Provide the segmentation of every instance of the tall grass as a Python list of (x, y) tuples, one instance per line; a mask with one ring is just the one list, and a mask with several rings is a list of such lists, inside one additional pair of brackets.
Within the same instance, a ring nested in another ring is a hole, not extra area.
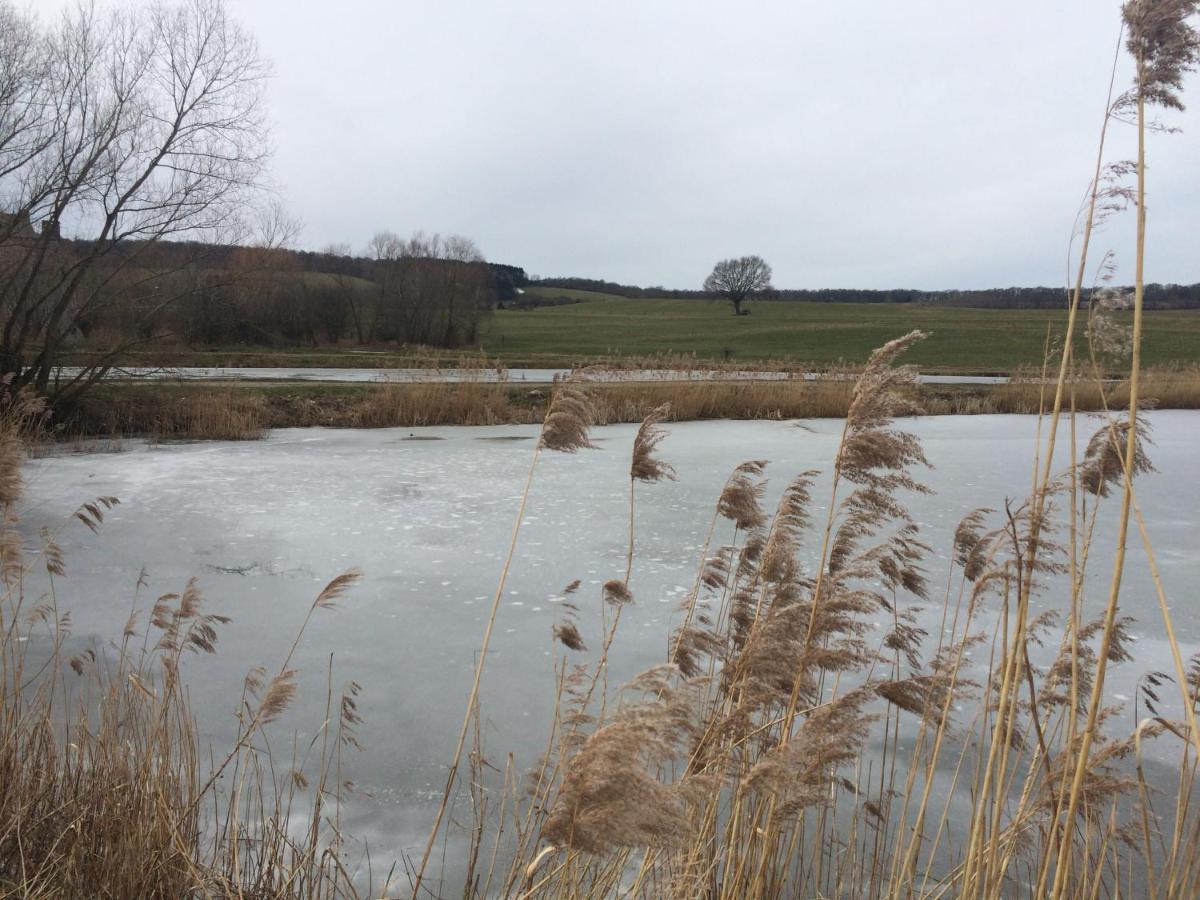
[(105, 393), (85, 398), (73, 408), (65, 411), (55, 435), (59, 437), (96, 436), (113, 437), (140, 435), (156, 441), (173, 440), (256, 440), (265, 437), (271, 425), (271, 411), (266, 396), (226, 385), (214, 385), (198, 390), (139, 386), (134, 392), (117, 398)]
[(492, 425), (518, 421), (527, 418), (512, 401), (507, 384), (468, 380), (456, 383), (391, 384), (374, 388), (354, 401), (347, 412), (350, 427), (415, 427), (437, 425)]
[[(949, 574), (927, 572), (929, 552), (906, 509), (905, 495), (925, 492), (921, 444), (892, 420), (913, 411), (913, 372), (891, 361), (922, 335), (914, 334), (881, 349), (854, 387), (829, 496), (813, 497), (814, 471), (795, 475), (775, 510), (762, 509), (764, 462), (751, 460), (734, 471), (722, 491), (692, 590), (682, 604), (664, 663), (610, 695), (605, 679), (623, 605), (635, 599), (632, 498), (629, 568), (596, 599), (615, 613), (597, 634), (589, 634), (570, 605), (554, 633), (563, 650), (549, 751), (520, 789), (490, 800), (467, 831), (472, 877), (463, 896), (566, 897), (651, 896), (1041, 896), (1064, 868), (1060, 890), (1070, 896), (1193, 896), (1200, 887), (1190, 713), (1200, 690), (1195, 660), (1181, 679), (1153, 670), (1140, 681), (1145, 713), (1131, 732), (1122, 731), (1110, 696), (1085, 749), (1088, 700), (1108, 665), (1129, 664), (1127, 619), (1107, 620), (1107, 603), (1085, 590), (1088, 568), (1105, 560), (1092, 535), (1125, 483), (1124, 441), (1136, 431), (1116, 413), (1073, 453), (1065, 471), (1039, 481), (1025, 503), (970, 514), (956, 530)], [(594, 411), (576, 385), (569, 404), (548, 422), (541, 446), (586, 449)], [(1147, 780), (1143, 759), (1149, 740), (1179, 752), (1178, 782), (1172, 795)], [(659, 411), (647, 420), (632, 451), (631, 472), (665, 473), (656, 457)], [(1062, 612), (1032, 616), (1031, 598), (1045, 595), (1055, 581), (1066, 581)], [(942, 628), (927, 635), (916, 607), (943, 602)], [(481, 714), (476, 693), (464, 719), (460, 754)], [(1150, 469), (1139, 437), (1128, 475)], [(414, 895), (422, 895), (430, 876), (414, 861)], [(722, 520), (734, 535), (728, 544), (712, 546)], [(871, 627), (880, 616), (892, 624), (881, 634)], [(1083, 800), (1064, 818), (1073, 790)], [(1078, 789), (1069, 777), (1085, 759)], [(445, 798), (456, 792), (453, 766)], [(499, 832), (495, 809), (507, 810)]]
[(158, 418), (151, 433), (153, 438), (162, 439), (178, 437), (186, 439), (237, 440), (260, 440), (267, 432), (267, 407), (262, 397), (227, 388), (209, 393), (187, 395)]
[[(1139, 391), (1142, 405), (1148, 408), (1171, 409), (1200, 409), (1200, 367), (1158, 367), (1140, 372)], [(1074, 396), (1075, 410), (1082, 412), (1103, 412), (1107, 409), (1128, 409), (1131, 389), (1128, 377), (1104, 377), (1103, 372), (1099, 375), (1086, 363), (1073, 367), (1073, 375), (1065, 388)], [(1046, 383), (1038, 373), (1017, 372), (1009, 382), (993, 386), (986, 397), (979, 398), (978, 410), (1001, 413), (1036, 414), (1044, 407), (1049, 390), (1051, 397), (1055, 385)], [(967, 412), (967, 407), (959, 407), (958, 412)]]
[[(1039, 414), (1039, 440), (1027, 498), (973, 511), (956, 529), (950, 571), (930, 579), (927, 546), (907, 508), (907, 497), (930, 490), (918, 479), (926, 461), (919, 441), (894, 423), (914, 410), (915, 373), (893, 361), (924, 335), (915, 332), (878, 350), (850, 392), (829, 495), (813, 498), (814, 471), (795, 474), (775, 511), (762, 508), (764, 461), (747, 461), (727, 481), (665, 659), (610, 697), (606, 674), (621, 607), (633, 599), (627, 579), (607, 584), (596, 602), (615, 604), (617, 614), (595, 636), (582, 631), (573, 605), (554, 632), (563, 649), (549, 749), (522, 789), (506, 792), (499, 826), (477, 803), (467, 854), (474, 862), (507, 834), (506, 849), (483, 874), (472, 864), (463, 896), (556, 897), (1200, 897), (1200, 808), (1194, 801), (1200, 746), (1200, 656), (1184, 659), (1134, 483), (1151, 468), (1142, 411), (1150, 391), (1139, 358), (1146, 219), (1144, 202), (1146, 105), (1177, 106), (1182, 75), (1200, 57), (1200, 39), (1189, 23), (1198, 5), (1184, 0), (1133, 0), (1123, 7), (1126, 41), (1138, 67), (1132, 91), (1106, 103), (1097, 166), (1082, 215), (1082, 239), (1063, 349), (1033, 378), (1009, 386), (1009, 401)], [(1127, 196), (1137, 200), (1138, 228), (1129, 378), (1114, 384), (1099, 371), (1102, 331), (1088, 315), (1089, 360), (1073, 358), (1089, 244), (1101, 215)], [(1130, 620), (1120, 613), (1130, 526), (1145, 549), (1171, 658), (1139, 677), (1132, 729), (1107, 687), (1110, 668), (1131, 663)], [(1135, 192), (1112, 187), (1103, 168), (1105, 134), (1118, 118), (1131, 118), (1138, 128), (1138, 153)], [(587, 425), (602, 420), (612, 387), (572, 398), (574, 450), (588, 446)], [(1145, 759), (1149, 743), (1177, 766), (1166, 784), (1150, 783)], [(413, 878), (414, 897), (428, 885), (427, 865), (443, 820), (439, 814)], [(1075, 413), (1083, 405), (1106, 411), (1099, 430), (1081, 437)], [(941, 626), (931, 634), (917, 614), (920, 603), (941, 601)], [(1116, 521), (1116, 546), (1103, 547), (1095, 534), (1101, 515)], [(474, 690), (458, 748), (480, 714)], [(720, 519), (733, 529), (729, 544), (711, 545)], [(1063, 606), (1033, 614), (1054, 586)], [(1110, 569), (1096, 590), (1087, 575), (1098, 566)], [(453, 765), (441, 809), (458, 789)], [(882, 635), (871, 627), (878, 618), (891, 622)]]
[[(257, 439), (275, 428), (302, 427), (378, 428), (465, 425), (536, 424), (543, 420), (551, 392), (550, 387), (468, 377), (461, 383), (436, 382), (280, 387), (255, 385), (109, 386), (99, 395), (89, 398), (64, 421), (60, 437), (144, 435), (156, 439)], [(609, 380), (608, 370), (591, 387), (591, 402), (598, 424), (638, 423), (653, 409), (669, 404), (671, 420), (843, 418), (849, 409), (855, 376), (840, 372), (810, 379), (750, 380), (707, 380), (708, 370), (702, 367), (686, 380), (652, 381)], [(1038, 372), (1018, 371), (1007, 384), (915, 385), (925, 415), (1037, 414), (1054, 382)], [(1155, 367), (1142, 372), (1139, 391), (1145, 406), (1164, 409), (1200, 409), (1200, 367)], [(1101, 411), (1128, 405), (1128, 377), (1111, 374), (1111, 362), (1104, 362), (1100, 379), (1088, 366), (1074, 374), (1071, 384), (1077, 411)]]
[[(355, 895), (353, 864), (337, 825), (341, 799), (340, 748), (355, 739), (357, 685), (350, 685), (332, 705), (304, 765), (289, 752), (275, 755), (267, 727), (288, 705), (295, 691), (291, 651), (277, 670), (251, 669), (239, 700), (229, 712), (237, 718), (236, 739), (227, 751), (205, 747), (188, 699), (187, 674), (191, 655), (214, 653), (228, 618), (208, 613), (195, 581), (134, 610), (114, 641), (69, 653), (70, 617), (58, 603), (68, 564), (57, 542), (66, 527), (99, 531), (118, 498), (102, 497), (85, 503), (56, 530), (43, 529), (32, 542), (22, 531), (16, 512), (21, 495), (22, 436), (42, 415), (41, 406), (26, 396), (6, 396), (0, 408), (0, 805), (0, 896), (31, 898), (92, 897), (112, 898), (193, 897), (321, 898)], [(352, 573), (335, 579), (311, 604), (308, 618), (332, 605), (357, 577)], [(292, 653), (309, 622), (295, 636)]]

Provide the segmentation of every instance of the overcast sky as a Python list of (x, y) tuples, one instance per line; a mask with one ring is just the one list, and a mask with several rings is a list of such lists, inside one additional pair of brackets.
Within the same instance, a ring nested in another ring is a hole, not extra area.
[[(227, 0), (273, 62), (274, 176), (290, 208), (305, 222), (302, 244), (312, 250), (338, 240), (360, 250), (379, 229), (457, 232), (473, 238), (490, 260), (521, 265), (531, 274), (588, 276), (644, 285), (698, 288), (716, 259), (757, 252), (773, 266), (778, 287), (981, 287), (1062, 283), (1073, 220), (1090, 174), (1119, 20), (1118, 0), (873, 0), (710, 3), (696, 0), (459, 2), (455, 0)], [(1191, 77), (1192, 109), (1168, 118), (1184, 132), (1150, 140), (1149, 280), (1200, 282), (1200, 82)], [(1100, 246), (1117, 250), (1124, 279), (1132, 273), (1133, 215), (1108, 227)], [(1113, 144), (1116, 157), (1132, 155), (1133, 130), (1122, 125)]]

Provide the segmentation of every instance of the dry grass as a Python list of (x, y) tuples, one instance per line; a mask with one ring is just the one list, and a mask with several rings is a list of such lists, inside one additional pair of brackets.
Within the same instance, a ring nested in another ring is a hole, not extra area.
[[(607, 685), (608, 661), (635, 563), (633, 494), (626, 579), (609, 581), (594, 601), (613, 614), (596, 636), (587, 633), (573, 599), (553, 635), (563, 648), (550, 753), (530, 772), (526, 788), (475, 809), (470, 859), (486, 861), (492, 840), (508, 848), (463, 893), (475, 897), (482, 882), (501, 897), (843, 897), (1042, 896), (1060, 871), (1063, 896), (1194, 896), (1200, 889), (1200, 812), (1191, 801), (1194, 780), (1185, 711), (1199, 701), (1194, 676), (1175, 686), (1161, 671), (1145, 676), (1152, 715), (1126, 731), (1109, 696), (1082, 772), (1080, 809), (1064, 817), (1081, 751), (1082, 710), (1107, 665), (1130, 665), (1125, 618), (1107, 628), (1085, 586), (1095, 521), (1124, 480), (1123, 445), (1132, 430), (1116, 416), (1076, 449), (1076, 463), (1037, 487), (1025, 503), (970, 514), (956, 532), (952, 571), (946, 574), (942, 628), (932, 634), (919, 624), (917, 605), (933, 601), (926, 546), (906, 509), (905, 496), (927, 491), (918, 476), (925, 463), (920, 443), (893, 423), (914, 410), (914, 372), (891, 364), (920, 334), (883, 347), (844, 398), (848, 412), (829, 497), (812, 497), (813, 471), (795, 477), (774, 512), (762, 508), (764, 462), (739, 465), (723, 489), (666, 661), (610, 696)], [(602, 421), (612, 385), (571, 386), (571, 442), (541, 441), (543, 449), (583, 450), (589, 422)], [(1058, 658), (1035, 666), (1029, 650), (1045, 642), (1056, 619), (1030, 616), (1027, 597), (1044, 592), (1052, 579), (1066, 580), (1070, 612), (1059, 616)], [(650, 411), (631, 448), (631, 473), (667, 474), (667, 463), (655, 456), (667, 410)], [(1170, 794), (1146, 780), (1142, 753), (1151, 740), (1179, 753), (1178, 782)], [(1150, 471), (1141, 442), (1129, 474)], [(505, 841), (486, 810), (504, 807)], [(720, 521), (733, 531), (729, 544), (714, 546)], [(986, 796), (965, 822), (956, 806)], [(1056, 386), (1038, 384), (1044, 410)], [(892, 626), (877, 634), (872, 623), (882, 618)], [(1101, 402), (1122, 388), (1107, 384)], [(413, 877), (429, 884), (424, 865)], [(453, 773), (445, 797), (457, 793)]]
[(267, 432), (267, 406), (262, 397), (230, 389), (210, 393), (189, 395), (170, 412), (159, 418), (151, 432), (158, 439), (177, 437), (193, 440), (254, 440), (263, 438)]
[[(291, 427), (408, 427), (449, 425), (537, 424), (544, 418), (551, 387), (467, 380), (463, 383), (353, 385), (292, 390), (245, 385), (141, 386), (114, 390), (89, 401), (67, 423), (67, 434), (237, 439), (261, 437), (268, 429)], [(848, 411), (854, 378), (839, 373), (814, 380), (728, 381), (596, 382), (591, 388), (592, 406), (598, 424), (641, 422), (649, 412), (667, 403), (671, 406), (670, 420), (842, 418)], [(1018, 373), (1011, 383), (990, 385), (918, 385), (913, 388), (924, 415), (1035, 414), (1054, 387), (1041, 380), (1041, 373)], [(1145, 405), (1162, 409), (1200, 409), (1200, 367), (1170, 367), (1144, 371), (1140, 391)], [(1074, 383), (1077, 410), (1096, 411), (1128, 404), (1128, 381), (1118, 378), (1101, 385), (1084, 371)]]
[[(467, 378), (466, 382), (267, 388), (251, 384), (166, 386), (162, 385), (110, 386), (69, 414), (59, 437), (148, 435), (160, 439), (255, 439), (278, 427), (409, 427), (449, 425), (534, 424), (543, 421), (551, 388)], [(653, 409), (670, 404), (670, 420), (840, 418), (848, 412), (855, 376), (833, 371), (815, 379), (789, 378), (773, 381), (707, 380), (701, 367), (692, 381), (600, 381), (591, 386), (591, 405), (598, 424), (642, 421)], [(1038, 372), (1020, 372), (1010, 383), (990, 385), (917, 385), (912, 388), (925, 415), (963, 415), (1005, 413), (1035, 414), (1053, 389)], [(1143, 371), (1140, 391), (1144, 405), (1162, 409), (1200, 409), (1200, 367), (1169, 367)], [(1100, 385), (1089, 368), (1079, 373), (1074, 384), (1076, 410), (1095, 411), (1127, 405), (1128, 380), (1117, 377)]]
[[(1200, 409), (1200, 367), (1161, 367), (1142, 371), (1139, 392), (1144, 407), (1165, 409)], [(1047, 384), (1039, 373), (1023, 372), (1016, 374), (1009, 383), (995, 386), (991, 392), (990, 403), (994, 412), (1037, 414), (1053, 395), (1053, 384)], [(1108, 408), (1123, 408), (1129, 405), (1129, 381), (1126, 376), (1098, 380), (1090, 365), (1078, 373), (1072, 386), (1076, 407), (1079, 411), (1101, 411)]]
[[(59, 609), (59, 590), (68, 564), (56, 540), (64, 527), (99, 529), (118, 499), (106, 496), (83, 504), (57, 531), (43, 530), (31, 543), (15, 513), (20, 496), (21, 434), (41, 410), (26, 397), (6, 397), (0, 409), (0, 583), (0, 896), (130, 898), (183, 897), (324, 898), (356, 896), (335, 816), (321, 814), (340, 803), (339, 748), (354, 738), (356, 684), (345, 689), (339, 714), (323, 727), (306, 775), (273, 755), (264, 727), (288, 705), (295, 690), (290, 655), (273, 674), (251, 670), (241, 700), (229, 711), (238, 718), (237, 740), (227, 753), (203, 746), (187, 697), (188, 660), (194, 653), (214, 653), (227, 618), (205, 613), (203, 599), (194, 581), (132, 614), (119, 635), (76, 656), (68, 656), (69, 615)], [(328, 607), (356, 576), (336, 578), (311, 604), (309, 615)], [(292, 827), (303, 816), (309, 827)]]
[(256, 440), (265, 437), (271, 425), (271, 409), (267, 398), (260, 394), (235, 387), (218, 385), (199, 390), (150, 387), (116, 398), (102, 394), (87, 398), (77, 407), (68, 411), (55, 434), (59, 437), (98, 436), (113, 438), (138, 435), (154, 440)]
[(354, 400), (346, 412), (350, 427), (412, 427), (434, 425), (493, 425), (512, 421), (519, 417), (509, 398), (507, 385), (475, 382), (453, 383), (396, 384), (374, 387)]
[(598, 424), (638, 422), (660, 405), (670, 404), (672, 421), (715, 419), (782, 419), (844, 416), (849, 404), (853, 381), (815, 381), (792, 380), (781, 382), (687, 382), (628, 384), (600, 384), (592, 391)]
[[(830, 401), (846, 414), (828, 497), (813, 500), (813, 472), (796, 475), (773, 514), (762, 508), (764, 461), (752, 460), (735, 469), (723, 490), (665, 661), (610, 698), (606, 671), (618, 621), (602, 625), (603, 644), (591, 658), (562, 657), (549, 751), (520, 791), (507, 792), (500, 826), (476, 803), (471, 857), (507, 827), (513, 856), (488, 869), (485, 883), (499, 895), (524, 898), (961, 897), (1200, 897), (1200, 807), (1194, 802), (1200, 745), (1200, 655), (1184, 661), (1134, 481), (1152, 469), (1140, 413), (1147, 405), (1194, 406), (1200, 378), (1195, 370), (1147, 373), (1140, 367), (1146, 104), (1177, 106), (1182, 75), (1200, 61), (1200, 37), (1188, 20), (1200, 10), (1197, 0), (1131, 0), (1121, 9), (1138, 75), (1132, 91), (1109, 100), (1091, 189), (1083, 210), (1078, 270), (1061, 354), (1046, 346), (1042, 370), (994, 392), (994, 409), (1037, 413), (1040, 425), (1028, 497), (968, 514), (957, 529), (941, 596), (933, 595), (927, 565), (933, 554), (906, 508), (926, 462), (919, 440), (895, 424), (914, 411), (914, 373), (893, 360), (923, 336), (915, 332), (879, 348), (849, 393)], [(1073, 358), (1088, 246), (1095, 224), (1132, 192), (1103, 179), (1104, 135), (1118, 117), (1138, 122), (1138, 162), (1111, 170), (1137, 176), (1138, 233), (1133, 328), (1126, 339), (1089, 316), (1087, 361)], [(1130, 717), (1107, 683), (1108, 668), (1132, 663), (1129, 618), (1119, 614), (1129, 525), (1138, 530), (1156, 595), (1170, 663), (1142, 674)], [(607, 421), (646, 412), (639, 386), (593, 388), (580, 422)], [(1131, 349), (1128, 380), (1105, 379), (1097, 361), (1106, 351)], [(565, 653), (581, 654), (594, 645), (572, 605)], [(1155, 785), (1147, 778), (1146, 749), (1152, 741), (1170, 771)], [(672, 384), (680, 419), (712, 411)], [(1078, 410), (1102, 409), (1105, 419), (1096, 433), (1079, 435)], [(1093, 540), (1102, 514), (1118, 526), (1115, 549)], [(923, 628), (918, 605), (933, 601), (943, 608), (939, 628)], [(635, 508), (630, 494), (630, 571), (633, 566)], [(646, 444), (642, 430), (633, 450), (635, 471)], [(1035, 601), (1062, 603), (1035, 616)], [(458, 790), (452, 773), (442, 808)], [(721, 519), (729, 542), (715, 547)]]

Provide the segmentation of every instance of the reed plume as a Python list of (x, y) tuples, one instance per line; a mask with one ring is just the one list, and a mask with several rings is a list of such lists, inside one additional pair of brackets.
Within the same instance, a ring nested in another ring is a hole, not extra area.
[(1131, 106), (1140, 100), (1146, 104), (1183, 111), (1182, 93), (1184, 76), (1194, 69), (1200, 58), (1200, 35), (1190, 21), (1200, 9), (1198, 0), (1130, 0), (1121, 7), (1127, 35), (1126, 49), (1137, 63), (1135, 86), (1127, 101)]
[(620, 607), (633, 601), (633, 597), (625, 581), (616, 579), (612, 579), (604, 583), (602, 587), (602, 595), (605, 602), (611, 605)]
[(594, 412), (589, 396), (579, 382), (567, 378), (557, 380), (552, 400), (544, 420), (539, 442), (541, 447), (555, 451), (572, 453), (578, 450), (594, 447), (589, 438), (589, 431), (594, 423)]
[(764, 488), (761, 479), (767, 463), (762, 460), (752, 460), (740, 464), (726, 483), (718, 502), (718, 511), (720, 515), (732, 521), (742, 530), (751, 530), (760, 526), (766, 520), (761, 505)]
[(666, 479), (674, 480), (676, 476), (674, 467), (655, 456), (659, 444), (668, 434), (660, 425), (670, 415), (670, 404), (663, 404), (650, 412), (641, 423), (634, 440), (630, 475), (633, 479), (645, 482), (654, 482)]
[(579, 631), (576, 622), (565, 620), (553, 626), (553, 633), (556, 639), (569, 649), (576, 652), (585, 652), (587, 647), (582, 636)]
[(857, 760), (869, 733), (869, 727), (876, 718), (864, 710), (876, 693), (872, 686), (864, 685), (843, 695), (808, 714), (790, 741), (764, 754), (744, 778), (743, 785), (750, 790), (777, 798), (780, 802), (779, 815), (785, 818), (793, 817), (810, 807), (834, 802), (834, 773)]
[(679, 756), (696, 733), (696, 685), (678, 679), (671, 667), (662, 666), (645, 672), (624, 688), (626, 693), (643, 695), (645, 699), (622, 704), (609, 722), (590, 736), (566, 766), (562, 786), (541, 834), (554, 845), (600, 854), (614, 847), (653, 847), (678, 846), (686, 840), (691, 829), (688, 800), (691, 786), (685, 781), (666, 784), (657, 777), (660, 767)]
[[(1117, 104), (1125, 111), (1132, 111), (1137, 128), (1136, 189), (1135, 197), (1137, 217), (1132, 333), (1126, 439), (1123, 455), (1121, 501), (1111, 579), (1099, 651), (1084, 724), (1065, 802), (1055, 807), (1064, 811), (1064, 821), (1071, 824), (1085, 795), (1090, 770), (1089, 757), (1102, 711), (1103, 693), (1111, 645), (1119, 635), (1117, 614), (1125, 565), (1126, 538), (1134, 501), (1133, 482), (1137, 461), (1145, 273), (1146, 201), (1146, 157), (1147, 107), (1183, 108), (1179, 93), (1184, 73), (1194, 68), (1200, 56), (1200, 35), (1190, 21), (1200, 7), (1195, 0), (1130, 0), (1121, 9), (1127, 36), (1126, 46), (1136, 65), (1134, 88)], [(1064, 895), (1074, 861), (1067, 841), (1062, 841), (1056, 858), (1050, 894), (1056, 900)], [(1200, 740), (1193, 708), (1186, 708), (1195, 746), (1200, 750)], [(1168, 607), (1160, 593), (1160, 605), (1168, 635), (1173, 635)], [(1178, 670), (1182, 665), (1177, 644), (1171, 640), (1171, 651)], [(1095, 477), (1097, 490), (1104, 484), (1102, 469)]]
[(1147, 453), (1145, 445), (1153, 443), (1150, 437), (1151, 427), (1144, 417), (1139, 417), (1137, 428), (1131, 431), (1131, 424), (1128, 417), (1121, 416), (1098, 430), (1089, 440), (1079, 467), (1079, 479), (1081, 488), (1090, 494), (1102, 497), (1108, 496), (1112, 487), (1121, 483), (1125, 472), (1124, 451), (1132, 439), (1134, 447), (1134, 454), (1130, 470), (1132, 475), (1136, 476), (1156, 471)]

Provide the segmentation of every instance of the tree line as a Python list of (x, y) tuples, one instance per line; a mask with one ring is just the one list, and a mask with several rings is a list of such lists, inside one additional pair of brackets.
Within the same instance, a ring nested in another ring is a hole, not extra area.
[[(794, 302), (886, 304), (909, 303), (933, 304), (950, 307), (1005, 309), (1062, 309), (1067, 302), (1065, 289), (1058, 287), (1010, 287), (1004, 288), (934, 291), (914, 289), (773, 289), (758, 295), (756, 299)], [(670, 299), (709, 300), (722, 295), (714, 290), (670, 289), (659, 286), (640, 287), (595, 279), (568, 277), (533, 278), (530, 283), (540, 287), (599, 292), (635, 299)], [(1151, 284), (1146, 286), (1146, 308), (1160, 310), (1177, 309), (1200, 309), (1200, 284)], [(1094, 292), (1084, 289), (1085, 302)]]
[(346, 244), (336, 244), (317, 252), (268, 247), (233, 247), (221, 264), (187, 268), (185, 277), (191, 281), (157, 323), (159, 330), (192, 345), (238, 344), (281, 345), (336, 343), (419, 345), (453, 348), (475, 344), (483, 321), (499, 302), (513, 297), (526, 280), (520, 267), (489, 263), (471, 240), (462, 236), (416, 233), (406, 239), (386, 230), (377, 234), (361, 254), (354, 254)]
[[(280, 245), (276, 234), (243, 245), (194, 241), (121, 241), (97, 256), (92, 241), (58, 237), (8, 215), (0, 220), (0, 301), (11, 325), (21, 311), (17, 289), (21, 272), (36, 263), (41, 267), (37, 287), (88, 262), (88, 273), (61, 323), (61, 352), (46, 356), (47, 369), (73, 347), (112, 348), (113, 361), (136, 344), (165, 339), (193, 345), (313, 346), (338, 343), (416, 345), (452, 348), (476, 344), (483, 319), (498, 305), (514, 299), (528, 280), (520, 267), (488, 262), (473, 241), (462, 236), (416, 233), (404, 239), (389, 231), (379, 232), (362, 252), (353, 253), (348, 245), (333, 245), (321, 251), (298, 251)], [(12, 368), (23, 365), (19, 350)]]

